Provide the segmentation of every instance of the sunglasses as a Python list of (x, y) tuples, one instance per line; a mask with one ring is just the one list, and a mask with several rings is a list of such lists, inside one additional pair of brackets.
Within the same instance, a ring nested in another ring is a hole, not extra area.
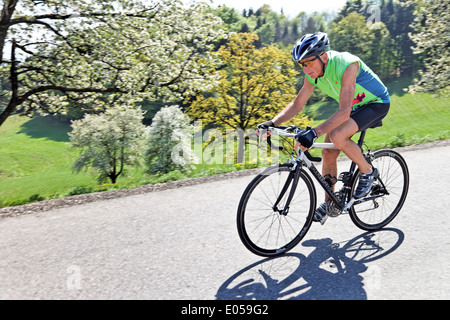
[(298, 63), (302, 68), (306, 67), (310, 67), (314, 62), (314, 61), (320, 57), (319, 55), (314, 58), (314, 59), (306, 61), (302, 63), (303, 62), (298, 61)]

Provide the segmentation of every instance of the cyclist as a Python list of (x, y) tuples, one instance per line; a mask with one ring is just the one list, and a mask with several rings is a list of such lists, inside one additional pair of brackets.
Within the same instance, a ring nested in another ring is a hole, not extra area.
[[(265, 129), (269, 126), (276, 126), (293, 118), (301, 111), (316, 87), (339, 102), (339, 109), (322, 124), (296, 136), (297, 144), (303, 151), (311, 147), (318, 137), (325, 135), (325, 142), (333, 142), (337, 149), (322, 149), (323, 163), (322, 174), (328, 181), (332, 181), (332, 189), (336, 181), (337, 171), (337, 159), (340, 151), (344, 152), (358, 167), (361, 174), (358, 186), (354, 194), (354, 198), (361, 198), (369, 194), (374, 181), (378, 175), (378, 170), (370, 165), (366, 160), (357, 144), (350, 139), (354, 134), (365, 129), (377, 127), (382, 125), (381, 121), (389, 111), (390, 103), (390, 97), (387, 89), (377, 75), (358, 57), (349, 53), (330, 50), (328, 35), (322, 32), (311, 34), (305, 34), (294, 46), (292, 52), (293, 60), (299, 63), (305, 74), (305, 81), (295, 100), (289, 104), (274, 118), (259, 125), (258, 129)], [(338, 210), (328, 202), (328, 196), (326, 195), (325, 202), (318, 207), (315, 213), (314, 221), (321, 221), (327, 213)]]

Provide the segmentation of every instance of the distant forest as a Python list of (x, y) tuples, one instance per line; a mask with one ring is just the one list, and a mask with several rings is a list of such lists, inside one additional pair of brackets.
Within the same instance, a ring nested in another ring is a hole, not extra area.
[[(229, 31), (238, 32), (252, 32), (258, 34), (259, 40), (254, 45), (258, 48), (272, 45), (289, 48), (304, 34), (319, 31), (328, 32), (332, 49), (339, 51), (348, 51), (358, 56), (370, 66), (383, 79), (389, 81), (406, 74), (413, 75), (422, 67), (423, 56), (413, 55), (413, 48), (414, 44), (408, 34), (415, 33), (411, 26), (414, 19), (414, 5), (404, 6), (392, 0), (383, 0), (371, 4), (367, 1), (356, 0), (348, 2), (338, 13), (320, 12), (307, 13), (302, 11), (293, 18), (289, 18), (283, 12), (274, 12), (267, 4), (257, 9), (249, 8), (239, 12), (232, 8), (220, 5), (214, 12), (222, 18)], [(294, 15), (290, 11), (289, 16)]]

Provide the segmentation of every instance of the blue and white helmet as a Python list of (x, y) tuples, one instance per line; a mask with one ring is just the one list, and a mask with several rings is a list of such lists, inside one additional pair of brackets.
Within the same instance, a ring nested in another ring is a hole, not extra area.
[(296, 43), (293, 48), (292, 53), (293, 60), (297, 62), (303, 59), (310, 57), (315, 56), (330, 49), (328, 34), (321, 32), (317, 32), (313, 34), (312, 33), (306, 34), (299, 40)]

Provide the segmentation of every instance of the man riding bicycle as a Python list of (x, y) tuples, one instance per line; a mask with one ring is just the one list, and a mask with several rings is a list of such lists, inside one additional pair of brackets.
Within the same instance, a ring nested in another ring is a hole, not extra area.
[[(339, 103), (339, 109), (323, 123), (316, 127), (299, 134), (296, 138), (299, 147), (303, 150), (310, 148), (318, 137), (325, 135), (325, 142), (332, 142), (338, 149), (323, 149), (322, 153), (323, 161), (322, 175), (330, 181), (336, 181), (337, 171), (337, 159), (341, 150), (357, 165), (361, 174), (354, 197), (358, 199), (368, 195), (378, 174), (378, 170), (370, 165), (366, 160), (357, 144), (350, 139), (355, 133), (366, 129), (381, 126), (381, 121), (389, 111), (390, 103), (390, 97), (387, 89), (377, 75), (358, 57), (349, 53), (330, 50), (329, 40), (327, 34), (322, 32), (318, 32), (314, 34), (305, 34), (294, 46), (292, 52), (293, 60), (299, 63), (305, 74), (305, 81), (295, 100), (289, 104), (274, 118), (259, 125), (258, 129), (265, 129), (269, 126), (276, 126), (293, 118), (301, 111), (311, 95), (316, 86)], [(329, 196), (325, 195), (325, 202), (318, 207), (314, 217), (314, 221), (320, 221), (327, 213), (333, 215), (332, 210), (338, 210), (327, 201)]]

